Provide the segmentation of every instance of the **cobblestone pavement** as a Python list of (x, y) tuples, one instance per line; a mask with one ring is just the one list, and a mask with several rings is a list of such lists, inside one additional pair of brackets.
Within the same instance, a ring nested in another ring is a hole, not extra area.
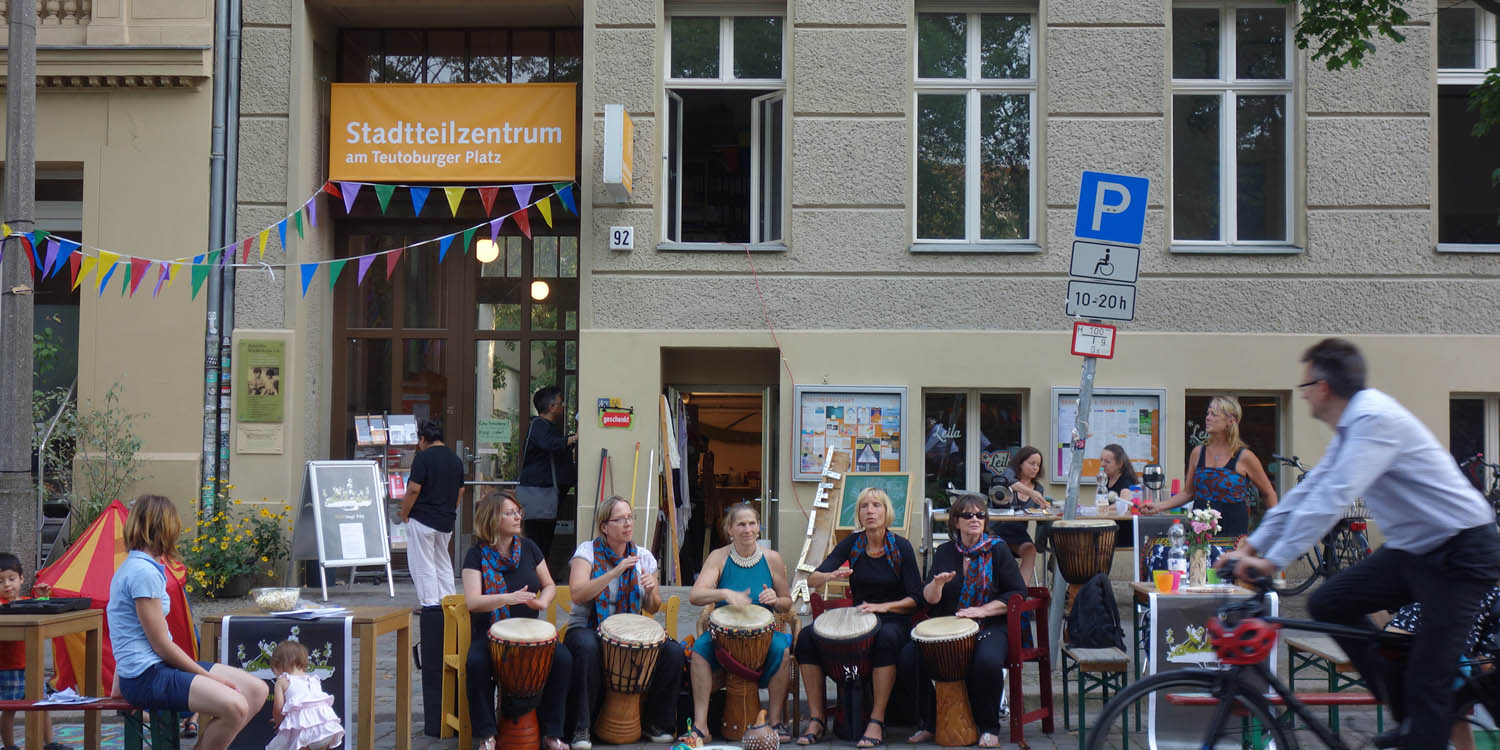
[[(376, 650), (375, 748), (392, 748), (395, 743), (395, 671), (398, 658), (411, 658), (410, 654), (396, 654), (394, 635), (383, 636)], [(415, 594), (410, 582), (398, 583), (394, 600), (387, 594), (385, 585), (360, 582), (351, 587), (342, 584), (330, 590), (330, 603), (348, 606), (415, 606)], [(1026, 725), (1026, 739), (1032, 748), (1078, 748), (1078, 734), (1064, 730), (1061, 718), (1062, 687), (1059, 676), (1054, 673), (1053, 682), (1058, 717), (1054, 733), (1046, 736), (1037, 723)], [(1373, 708), (1344, 708), (1341, 712), (1341, 728), (1345, 740), (1353, 747), (1368, 747), (1374, 732), (1375, 717)], [(414, 674), (414, 694), (412, 698), (412, 747), (417, 749), (470, 750), (458, 747), (457, 739), (436, 739), (423, 734), (423, 699), (419, 672)], [(700, 609), (687, 603), (686, 588), (667, 587), (664, 594), (681, 596), (679, 638), (692, 632)], [(248, 600), (196, 600), (192, 603), (196, 618), (251, 606)], [(1305, 617), (1305, 595), (1283, 600), (1281, 615), (1287, 617)], [(890, 744), (901, 747), (933, 748), (937, 745), (909, 745), (903, 741), (911, 732), (909, 727), (892, 726), (888, 733)], [(1122, 620), (1128, 632), (1132, 621), (1129, 611), (1129, 593), (1124, 584), (1116, 582), (1116, 599), (1121, 604)], [(1025, 672), (1024, 688), (1029, 706), (1036, 706), (1039, 684), (1035, 669)], [(1299, 731), (1299, 738), (1305, 746), (1320, 747), (1311, 732)], [(1130, 746), (1146, 747), (1144, 734), (1132, 732)], [(1118, 725), (1110, 728), (1112, 744), (1119, 745), (1120, 731)], [(64, 714), (57, 714), (59, 724), (76, 720), (77, 715)], [(1092, 699), (1089, 708), (1090, 715), (1098, 711), (1099, 700)], [(304, 589), (304, 597), (316, 599), (317, 589)], [(351, 735), (347, 747), (355, 747), (354, 727), (349, 727)], [(413, 644), (420, 638), (415, 620), (413, 626)], [(848, 743), (833, 741), (828, 746), (850, 747)], [(1284, 652), (1280, 669), (1284, 675), (1286, 666)], [(1015, 746), (1003, 737), (1002, 747)], [(192, 741), (184, 741), (183, 748), (192, 748)], [(661, 747), (642, 744), (630, 748)], [(356, 660), (355, 670), (363, 668)]]

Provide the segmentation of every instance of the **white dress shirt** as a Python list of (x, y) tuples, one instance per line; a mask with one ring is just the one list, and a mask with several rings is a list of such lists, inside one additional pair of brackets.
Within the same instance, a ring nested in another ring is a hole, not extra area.
[(1339, 420), (1325, 458), (1265, 516), (1248, 541), (1260, 555), (1282, 569), (1312, 547), (1360, 496), (1386, 538), (1386, 546), (1415, 554), (1428, 553), (1465, 529), (1496, 523), (1495, 513), (1485, 499), (1460, 472), (1453, 458), (1421, 421), (1387, 394), (1368, 387), (1352, 396)]

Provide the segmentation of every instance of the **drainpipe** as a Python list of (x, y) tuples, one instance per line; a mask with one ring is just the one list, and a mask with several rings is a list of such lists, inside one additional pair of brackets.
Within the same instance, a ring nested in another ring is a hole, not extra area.
[[(236, 198), (240, 39), (241, 17), (240, 0), (216, 0), (210, 171), (210, 248), (223, 248), (234, 240)], [(202, 466), (201, 505), (209, 509), (214, 505), (216, 481), (227, 476), (227, 398), (221, 399), (220, 388), (221, 379), (227, 380), (233, 301), (233, 270), (221, 266), (207, 278), (204, 372), (204, 419), (201, 462)]]

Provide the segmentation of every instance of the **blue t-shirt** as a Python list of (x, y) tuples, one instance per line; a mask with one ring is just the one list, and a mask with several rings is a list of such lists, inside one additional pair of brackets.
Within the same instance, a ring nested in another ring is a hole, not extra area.
[(153, 597), (160, 600), (164, 616), (170, 612), (170, 602), (166, 589), (165, 567), (142, 551), (134, 550), (129, 553), (112, 578), (106, 614), (117, 673), (122, 678), (135, 678), (155, 664), (163, 661), (150, 645), (136, 610), (136, 599)]

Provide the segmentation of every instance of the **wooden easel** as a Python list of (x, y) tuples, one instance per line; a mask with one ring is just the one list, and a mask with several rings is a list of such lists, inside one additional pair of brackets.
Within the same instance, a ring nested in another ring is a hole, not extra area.
[(805, 542), (797, 561), (791, 591), (793, 601), (809, 602), (811, 593), (807, 582), (808, 577), (824, 559), (835, 545), (835, 527), (838, 510), (835, 505), (842, 492), (844, 476), (852, 466), (852, 457), (849, 453), (834, 446), (829, 446), (826, 455), (809, 519)]

